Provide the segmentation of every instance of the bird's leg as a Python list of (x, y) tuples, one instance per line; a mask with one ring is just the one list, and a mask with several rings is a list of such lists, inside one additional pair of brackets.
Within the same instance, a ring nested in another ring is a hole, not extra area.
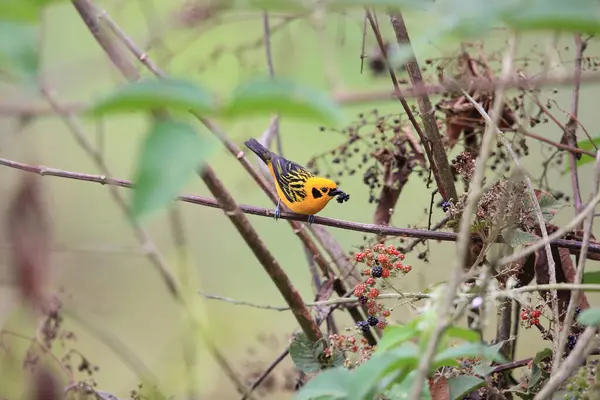
[(309, 215), (308, 218), (308, 224), (310, 225), (314, 222), (315, 216), (313, 215)]
[(276, 220), (280, 218), (281, 214), (280, 199), (278, 199), (277, 205), (275, 209), (275, 218)]

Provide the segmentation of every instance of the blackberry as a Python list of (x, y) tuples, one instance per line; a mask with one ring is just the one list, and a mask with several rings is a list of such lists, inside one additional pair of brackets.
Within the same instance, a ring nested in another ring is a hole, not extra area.
[(581, 312), (581, 311), (580, 307), (576, 307), (575, 312), (575, 316), (578, 316)]
[(361, 329), (364, 332), (368, 332), (370, 328), (369, 323), (366, 321), (360, 321), (357, 323), (357, 327)]
[(568, 350), (573, 350), (577, 342), (578, 337), (577, 336), (573, 334), (569, 334), (568, 338), (567, 347), (570, 349)]
[(383, 268), (380, 266), (376, 266), (372, 268), (371, 273), (372, 277), (376, 278), (380, 278), (382, 276), (383, 272)]
[(445, 212), (447, 212), (451, 205), (448, 201), (444, 201), (441, 205), (442, 206), (442, 210)]
[(378, 324), (379, 320), (378, 318), (373, 316), (369, 316), (367, 321), (370, 326), (376, 326)]
[(368, 298), (365, 296), (360, 296), (358, 299), (359, 303), (364, 304), (366, 304), (368, 302)]

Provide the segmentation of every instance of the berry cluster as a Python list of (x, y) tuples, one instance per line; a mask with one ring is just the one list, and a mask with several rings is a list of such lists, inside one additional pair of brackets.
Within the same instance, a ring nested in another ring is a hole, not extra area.
[(371, 326), (384, 329), (387, 324), (385, 320), (390, 314), (390, 310), (375, 301), (380, 295), (380, 290), (376, 287), (377, 283), (377, 279), (384, 279), (390, 277), (394, 277), (401, 273), (405, 274), (411, 271), (412, 267), (402, 263), (405, 257), (404, 254), (400, 253), (393, 245), (386, 246), (382, 244), (376, 244), (372, 249), (368, 249), (355, 255), (355, 260), (359, 263), (365, 263), (369, 268), (364, 269), (361, 274), (368, 277), (365, 281), (355, 286), (354, 290), (354, 294), (358, 299), (360, 303), (366, 305), (369, 317), (366, 321), (360, 321), (356, 327), (364, 332), (368, 332)]
[(345, 364), (345, 368), (351, 368), (361, 364), (371, 358), (374, 348), (368, 344), (367, 339), (363, 337), (357, 340), (355, 336), (334, 334), (329, 336), (329, 341), (331, 345), (327, 350), (331, 350), (333, 348), (337, 349), (345, 353), (352, 353), (354, 360), (346, 357)]
[(530, 308), (524, 308), (521, 313), (522, 324), (525, 328), (529, 328), (536, 325), (540, 324), (539, 318), (542, 316), (541, 306), (539, 306), (534, 309)]

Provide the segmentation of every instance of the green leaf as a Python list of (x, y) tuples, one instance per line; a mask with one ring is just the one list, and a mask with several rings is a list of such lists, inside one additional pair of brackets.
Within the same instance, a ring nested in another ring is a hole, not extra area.
[(344, 120), (344, 115), (340, 106), (324, 93), (304, 85), (283, 79), (259, 78), (236, 87), (229, 101), (222, 110), (222, 114), (227, 117), (243, 117), (275, 113), (285, 116), (293, 117), (330, 126), (340, 125)]
[(434, 359), (434, 364), (436, 368), (442, 366), (454, 366), (458, 365), (456, 359), (462, 357), (464, 358), (479, 357), (485, 360), (499, 362), (505, 362), (504, 357), (498, 353), (502, 343), (492, 346), (487, 346), (480, 343), (464, 343), (460, 345), (446, 349), (436, 355)]
[(209, 114), (214, 111), (214, 102), (210, 93), (194, 83), (189, 81), (169, 78), (161, 79), (147, 78), (125, 85), (92, 105), (88, 112), (96, 116), (114, 113), (119, 113), (143, 110), (151, 110), (159, 108), (166, 108), (171, 111), (192, 112), (200, 114)]
[(295, 400), (308, 400), (326, 397), (329, 399), (346, 399), (348, 395), (348, 388), (352, 381), (352, 378), (350, 372), (344, 368), (337, 368), (333, 369), (329, 369), (322, 372), (312, 379), (303, 387), (298, 391), (294, 397)]
[(34, 80), (37, 76), (39, 65), (38, 42), (38, 30), (35, 24), (24, 22), (16, 22), (0, 20), (0, 75), (6, 74), (14, 80), (29, 81)]
[(299, 332), (293, 339), (289, 346), (290, 355), (296, 367), (300, 370), (307, 373), (320, 371), (322, 367), (322, 363), (319, 357), (319, 355), (325, 348), (319, 349), (319, 342), (313, 343), (303, 332)]
[(546, 348), (541, 351), (537, 353), (532, 361), (532, 371), (528, 386), (530, 388), (532, 388), (538, 384), (542, 378), (544, 374), (548, 375), (541, 369), (539, 365), (543, 360), (547, 359), (551, 359), (553, 354), (551, 349)]
[(531, 233), (515, 228), (507, 228), (502, 231), (502, 236), (511, 247), (515, 248), (521, 245), (527, 245), (536, 242), (541, 238)]
[(385, 328), (381, 339), (377, 346), (377, 352), (385, 352), (391, 349), (399, 346), (409, 340), (419, 336), (421, 332), (417, 329), (418, 317), (405, 325), (389, 325)]
[(486, 362), (480, 362), (472, 367), (473, 372), (478, 375), (484, 377), (486, 376), (493, 371), (495, 367), (490, 364), (492, 363)]
[[(591, 140), (584, 140), (577, 143), (577, 145), (580, 149), (588, 151), (593, 151), (593, 152), (597, 151), (596, 149), (600, 147), (600, 136)], [(576, 161), (576, 166), (578, 167), (595, 161), (595, 157), (590, 156), (586, 154), (582, 154), (580, 159)], [(570, 171), (570, 165), (568, 162), (565, 169), (562, 173), (564, 175)]]
[(600, 282), (600, 271), (592, 271), (588, 272), (583, 273), (583, 283), (586, 284), (599, 284)]
[(600, 32), (600, 5), (597, 0), (578, 0), (576, 7), (569, 7), (569, 3), (558, 0), (522, 0), (503, 13), (502, 19), (508, 25), (518, 30), (544, 30), (555, 31), (553, 30), (587, 33), (592, 34)]
[(348, 400), (359, 400), (375, 398), (379, 384), (383, 376), (390, 372), (390, 366), (394, 365), (393, 371), (400, 372), (397, 367), (398, 359), (397, 354), (388, 353), (377, 354), (352, 372), (352, 379), (348, 391)]
[(539, 195), (538, 202), (542, 211), (545, 222), (549, 222), (565, 205), (561, 203), (553, 196), (549, 192), (543, 191), (539, 191)]
[(483, 379), (471, 376), (457, 376), (446, 379), (449, 387), (450, 397), (451, 400), (460, 400), (464, 396), (483, 386), (487, 382)]
[(205, 137), (199, 136), (192, 126), (184, 122), (168, 119), (163, 119), (155, 122), (146, 137), (142, 146), (138, 161), (132, 203), (133, 214), (137, 217), (162, 207), (174, 200), (180, 190), (211, 153), (214, 147)]
[(446, 330), (445, 335), (449, 337), (462, 339), (471, 342), (477, 342), (481, 339), (479, 334), (475, 331), (467, 328), (455, 326), (452, 326)]
[(596, 326), (600, 325), (600, 308), (594, 307), (596, 308), (589, 308), (581, 312), (578, 317), (578, 321), (581, 325), (588, 326)]
[(67, 0), (0, 0), (0, 15), (2, 20), (28, 22), (35, 22), (39, 21), (41, 9), (54, 3), (65, 2)]
[[(416, 371), (411, 371), (403, 381), (398, 384), (393, 385), (388, 391), (384, 392), (385, 396), (393, 400), (404, 400), (408, 399), (408, 395), (412, 389), (416, 373)], [(428, 400), (432, 399), (428, 382), (425, 380), (422, 389), (420, 399), (423, 400)]]

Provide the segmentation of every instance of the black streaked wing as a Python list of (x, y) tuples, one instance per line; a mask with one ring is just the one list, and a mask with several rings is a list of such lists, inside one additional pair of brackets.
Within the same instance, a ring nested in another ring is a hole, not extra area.
[(304, 189), (304, 184), (308, 178), (315, 176), (303, 167), (293, 162), (273, 154), (272, 163), (275, 178), (287, 200), (291, 203), (299, 202), (303, 200), (307, 195)]

